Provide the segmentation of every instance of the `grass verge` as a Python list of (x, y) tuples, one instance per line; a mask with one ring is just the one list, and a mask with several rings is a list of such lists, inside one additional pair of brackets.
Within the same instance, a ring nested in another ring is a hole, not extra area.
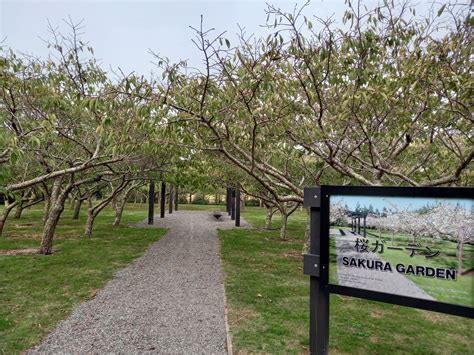
[[(93, 297), (96, 291), (102, 288), (118, 269), (123, 268), (146, 250), (149, 245), (157, 240), (165, 233), (165, 229), (151, 229), (126, 227), (130, 224), (146, 218), (146, 206), (130, 206), (124, 212), (123, 227), (112, 228), (113, 210), (105, 210), (97, 218), (92, 239), (82, 237), (85, 220), (84, 215), (77, 221), (71, 219), (71, 211), (65, 211), (57, 230), (54, 247), (58, 251), (51, 256), (33, 255), (12, 256), (8, 255), (0, 255), (0, 353), (18, 353), (32, 347), (60, 321), (68, 316), (75, 304)], [(8, 219), (4, 237), (0, 238), (0, 250), (38, 247), (40, 241), (42, 212), (39, 208), (25, 211), (23, 216), (20, 220)]]
[[(219, 232), (224, 270), (226, 274), (225, 286), (229, 310), (229, 321), (235, 352), (302, 353), (308, 352), (309, 306), (309, 279), (302, 274), (302, 259), (294, 255), (302, 251), (306, 216), (305, 212), (296, 212), (289, 220), (288, 241), (278, 242), (278, 231), (262, 231), (265, 216), (262, 208), (247, 208), (242, 217), (255, 226), (255, 230), (223, 230)], [(331, 295), (330, 353), (373, 354), (391, 353), (402, 354), (472, 354), (474, 321), (467, 319), (404, 307), (336, 295)], [(278, 216), (275, 216), (275, 228), (279, 227)]]

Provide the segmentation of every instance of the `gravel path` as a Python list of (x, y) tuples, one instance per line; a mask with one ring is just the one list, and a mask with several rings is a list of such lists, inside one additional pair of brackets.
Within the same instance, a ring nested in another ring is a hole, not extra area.
[[(155, 217), (154, 227), (165, 227), (170, 228), (169, 232), (157, 242), (152, 245), (145, 253), (128, 267), (117, 272), (114, 278), (100, 291), (93, 300), (78, 305), (69, 318), (61, 322), (56, 329), (45, 338), (42, 344), (30, 351), (30, 353), (127, 353), (221, 354), (226, 353), (226, 326), (224, 318), (224, 287), (219, 252), (219, 243), (216, 229), (232, 228), (234, 222), (225, 214), (222, 221), (216, 221), (210, 212), (177, 211), (163, 219)], [(148, 227), (145, 220), (138, 225)], [(249, 225), (242, 219), (242, 228)]]
[(330, 235), (336, 237), (336, 245), (338, 253), (337, 264), (338, 284), (344, 286), (367, 289), (369, 290), (407, 296), (424, 299), (433, 300), (435, 299), (429, 295), (413, 282), (406, 277), (394, 270), (394, 272), (389, 272), (344, 266), (341, 259), (345, 256), (350, 257), (385, 261), (374, 253), (370, 252), (359, 253), (355, 248), (356, 237), (362, 239), (362, 236), (346, 231), (346, 235), (342, 236), (339, 231), (335, 229), (330, 229)]

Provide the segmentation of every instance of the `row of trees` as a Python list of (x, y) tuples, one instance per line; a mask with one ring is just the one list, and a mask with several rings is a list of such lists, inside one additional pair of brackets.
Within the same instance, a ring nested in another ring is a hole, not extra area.
[(376, 229), (380, 231), (389, 231), (393, 233), (401, 233), (412, 236), (414, 243), (420, 242), (420, 238), (431, 239), (446, 239), (456, 243), (456, 253), (458, 260), (458, 266), (459, 272), (463, 272), (463, 257), (465, 244), (473, 243), (474, 225), (473, 213), (461, 205), (456, 205), (442, 201), (435, 205), (420, 211), (414, 211), (407, 209), (403, 210), (397, 209), (392, 213), (382, 216), (368, 215), (366, 221), (367, 227)]
[(221, 157), (235, 174), (242, 190), (265, 201), (270, 210), (277, 207), (283, 217), (282, 237), (287, 216), (303, 199), (303, 187), (322, 183), (343, 184), (426, 186), (453, 185), (468, 185), (472, 180), (472, 172), (469, 168), (474, 154), (472, 138), (471, 90), (472, 84), (470, 48), (472, 39), (472, 25), (468, 5), (446, 4), (421, 17), (405, 2), (386, 1), (374, 10), (364, 10), (360, 2), (347, 1), (347, 11), (343, 17), (344, 27), (338, 29), (332, 21), (305, 15), (306, 5), (289, 13), (270, 5), (267, 10), (268, 38), (255, 38), (242, 32), (235, 47), (221, 35), (214, 37), (202, 25), (196, 29), (195, 45), (202, 54), (205, 70), (192, 71), (185, 63), (171, 64), (161, 58), (166, 80), (149, 98), (150, 102), (162, 101), (169, 111), (166, 119), (173, 132), (179, 132), (181, 144)]
[[(95, 218), (109, 203), (113, 203), (116, 213), (114, 225), (119, 224), (127, 196), (150, 178), (164, 172), (173, 159), (173, 150), (159, 148), (153, 143), (160, 130), (150, 130), (151, 123), (148, 116), (143, 113), (144, 107), (139, 98), (120, 95), (117, 86), (123, 83), (113, 83), (94, 58), (93, 51), (80, 37), (81, 27), (70, 22), (71, 33), (64, 36), (51, 27), (51, 42), (47, 45), (53, 49), (51, 58), (44, 60), (38, 58), (21, 56), (12, 51), (3, 50), (0, 59), (0, 115), (2, 122), (0, 130), (2, 158), (1, 165), (1, 192), (6, 193), (12, 202), (6, 206), (0, 219), (0, 234), (10, 212), (16, 207), (16, 217), (20, 216), (23, 209), (38, 203), (44, 202), (44, 222), (40, 253), (49, 255), (52, 251), (53, 236), (67, 199), (73, 199), (75, 204), (73, 218), (78, 218), (80, 208), (84, 201), (88, 202), (85, 236), (91, 236)], [(148, 105), (145, 110), (154, 109)]]
[(163, 75), (159, 79), (119, 73), (113, 81), (95, 61), (92, 49), (80, 39), (80, 28), (71, 23), (72, 33), (64, 37), (52, 29), (51, 47), (55, 56), (47, 60), (19, 56), (4, 50), (1, 57), (0, 152), (2, 187), (17, 203), (26, 205), (45, 199), (45, 222), (41, 252), (50, 253), (54, 230), (67, 198), (73, 196), (80, 203), (100, 190), (104, 197), (97, 205), (89, 205), (91, 226), (95, 217), (107, 204), (145, 180), (164, 173), (172, 184), (216, 189), (229, 185), (263, 201), (268, 210), (268, 227), (276, 209), (282, 216), (281, 238), (285, 238), (287, 217), (303, 202), (303, 187), (322, 183), (343, 184), (429, 186), (448, 185), (468, 185), (472, 180), (471, 162), (474, 154), (472, 136), (470, 53), (472, 26), (468, 5), (446, 4), (421, 18), (407, 3), (387, 1), (373, 10), (364, 10), (361, 4), (348, 1), (341, 28), (331, 20), (306, 16), (307, 6), (297, 7), (290, 14), (269, 4), (266, 24), (269, 34), (265, 39), (248, 36), (243, 30), (235, 46), (222, 34), (215, 36), (201, 24), (193, 41), (203, 57), (203, 69), (190, 69), (185, 62), (174, 63), (156, 56)]

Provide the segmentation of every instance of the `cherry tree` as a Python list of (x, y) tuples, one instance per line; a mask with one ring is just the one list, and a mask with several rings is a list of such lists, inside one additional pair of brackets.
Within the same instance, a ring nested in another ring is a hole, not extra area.
[(422, 222), (427, 231), (433, 235), (442, 238), (446, 238), (457, 243), (458, 272), (461, 273), (463, 270), (463, 254), (465, 243), (473, 243), (474, 223), (473, 213), (464, 206), (460, 204), (454, 204), (443, 201), (440, 202), (428, 212), (422, 216), (423, 222)]
[(332, 224), (337, 222), (338, 221), (343, 220), (348, 223), (348, 216), (347, 214), (348, 212), (345, 207), (341, 201), (330, 202), (330, 223)]

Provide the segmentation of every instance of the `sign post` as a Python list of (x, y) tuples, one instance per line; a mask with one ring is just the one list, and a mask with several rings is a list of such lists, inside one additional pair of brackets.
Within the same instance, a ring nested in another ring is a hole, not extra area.
[(149, 200), (148, 219), (148, 223), (149, 225), (153, 225), (154, 219), (154, 213), (155, 193), (155, 187), (154, 180), (150, 180), (149, 189)]
[(175, 185), (174, 192), (174, 207), (175, 211), (178, 211), (179, 203), (179, 185)]
[(237, 188), (235, 190), (236, 197), (235, 198), (235, 226), (238, 227), (240, 226), (240, 209), (241, 209), (240, 205), (241, 201), (240, 196), (240, 190), (241, 189)]
[(173, 210), (173, 195), (174, 191), (172, 190), (174, 190), (173, 185), (170, 185), (169, 196), (169, 214), (172, 214)]
[(230, 212), (231, 220), (235, 220), (235, 214), (236, 210), (235, 205), (236, 197), (236, 193), (234, 188), (231, 188), (230, 193), (231, 200), (230, 207)]
[(474, 318), (474, 284), (469, 273), (469, 266), (461, 256), (474, 253), (474, 235), (473, 228), (474, 188), (330, 186), (322, 186), (318, 188), (304, 188), (304, 206), (310, 209), (310, 247), (309, 254), (304, 255), (304, 273), (310, 276), (310, 354), (327, 354), (329, 342), (329, 298), (331, 293), (344, 295), (433, 311), (470, 318)]
[(327, 269), (324, 264), (324, 243), (321, 237), (321, 192), (320, 188), (305, 189), (304, 206), (310, 208), (310, 254), (304, 255), (304, 273), (310, 276), (310, 348), (311, 354), (323, 355), (328, 353), (329, 335), (329, 294), (326, 286), (327, 282), (325, 272)]
[(165, 213), (166, 195), (166, 186), (165, 182), (162, 182), (161, 184), (160, 203), (160, 218), (164, 218), (165, 217)]

